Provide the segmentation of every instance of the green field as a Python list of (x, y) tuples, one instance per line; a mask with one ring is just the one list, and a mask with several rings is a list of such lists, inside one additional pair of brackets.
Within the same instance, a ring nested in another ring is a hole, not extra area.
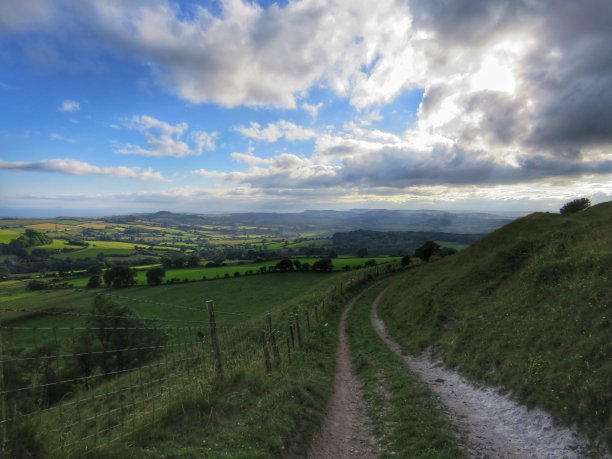
[[(212, 267), (208, 268), (204, 267), (194, 268), (167, 269), (164, 281), (173, 279), (193, 281), (201, 280), (204, 278), (208, 279), (223, 278), (227, 276), (234, 277), (236, 272), (244, 276), (248, 271), (257, 274), (260, 268), (274, 267), (278, 261), (274, 261), (236, 265), (232, 265), (221, 267)], [(379, 264), (394, 262), (399, 262), (399, 258), (393, 257), (358, 258), (354, 257), (341, 257), (331, 260), (335, 270), (340, 270), (344, 267), (347, 266), (353, 269), (357, 266), (363, 266), (366, 261), (373, 259)], [(76, 287), (86, 287), (89, 277), (81, 277), (68, 281)], [(139, 284), (146, 284), (146, 270), (139, 269), (136, 273), (136, 279)], [(311, 266), (320, 258), (299, 258), (301, 263), (309, 263)]]
[(42, 245), (28, 248), (27, 251), (30, 252), (34, 249), (57, 250), (65, 249), (69, 249), (75, 251), (84, 249), (83, 246), (73, 245), (69, 244), (68, 241), (60, 239), (53, 239), (53, 242), (50, 244)]
[(72, 252), (53, 255), (53, 257), (62, 259), (68, 257), (75, 259), (91, 258), (94, 259), (100, 254), (107, 256), (117, 255), (124, 256), (131, 254), (135, 249), (135, 247), (143, 248), (147, 248), (147, 245), (138, 244), (114, 241), (85, 241), (90, 245), (85, 248), (81, 248)]
[[(101, 454), (135, 457), (166, 457), (178, 446), (180, 452), (197, 457), (203, 452), (202, 444), (214, 446), (218, 441), (227, 457), (261, 457), (264, 451), (282, 452), (284, 445), (294, 444), (303, 450), (313, 434), (323, 413), (333, 371), (333, 354), (336, 313), (330, 309), (320, 310), (320, 321), (313, 320), (312, 335), (303, 322), (304, 346), (294, 352), (292, 366), (283, 353), (283, 368), (270, 375), (264, 373), (258, 338), (267, 311), (273, 314), (276, 326), (284, 331), (279, 337), (286, 336), (288, 313), (312, 309), (332, 287), (336, 287), (352, 273), (321, 274), (313, 273), (293, 273), (178, 285), (128, 288), (112, 291), (111, 301), (128, 307), (140, 317), (157, 319), (170, 338), (170, 347), (152, 364), (108, 378), (95, 377), (93, 387), (73, 385), (58, 405), (51, 406), (36, 416), (36, 424), (9, 424), (10, 457), (57, 457), (59, 446), (65, 437), (49, 432), (63, 431), (70, 440), (70, 457), (82, 457), (83, 449), (101, 440)], [(21, 308), (31, 313), (0, 311), (5, 358), (18, 348), (33, 349), (33, 345), (52, 346), (56, 343), (63, 352), (71, 352), (89, 311), (96, 292), (78, 291), (29, 292), (21, 298), (24, 289), (13, 282), (12, 299), (0, 296), (0, 308)], [(196, 331), (208, 331), (208, 322), (203, 300), (214, 299), (226, 377), (215, 378), (211, 362), (197, 341)], [(26, 357), (20, 374), (28, 376), (27, 367), (37, 364)], [(273, 412), (276, 419), (262, 431), (262, 422)], [(124, 439), (124, 431), (131, 434), (129, 453)], [(60, 368), (54, 357), (49, 363), (51, 371)], [(35, 413), (23, 398), (24, 413)], [(160, 385), (157, 381), (164, 375), (174, 379)], [(17, 453), (14, 448), (27, 448), (28, 454)], [(107, 444), (119, 434), (122, 442)], [(305, 436), (301, 441), (292, 437), (297, 433)], [(162, 397), (151, 403), (151, 396)]]
[(19, 237), (22, 233), (21, 231), (14, 229), (0, 229), (0, 243), (4, 243), (6, 244)]
[[(204, 282), (165, 285), (154, 287), (145, 286), (120, 289), (73, 290), (67, 289), (48, 291), (27, 292), (23, 282), (11, 281), (10, 285), (0, 284), (0, 319), (6, 324), (30, 327), (45, 327), (76, 326), (84, 320), (79, 316), (67, 317), (60, 315), (37, 315), (29, 312), (44, 310), (49, 308), (84, 312), (88, 310), (95, 295), (100, 293), (107, 294), (117, 302), (129, 307), (141, 317), (162, 319), (197, 320), (206, 320), (204, 301), (213, 298), (217, 303), (220, 324), (231, 324), (245, 319), (239, 315), (224, 315), (225, 311), (249, 315), (257, 315), (274, 309), (311, 290), (315, 290), (334, 283), (337, 276), (347, 277), (345, 274), (303, 273), (278, 273), (273, 275), (244, 277)], [(1, 311), (8, 308), (20, 310), (16, 312)]]

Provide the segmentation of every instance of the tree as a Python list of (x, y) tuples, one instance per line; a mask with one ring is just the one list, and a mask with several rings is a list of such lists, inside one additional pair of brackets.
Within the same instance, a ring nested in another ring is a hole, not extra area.
[(587, 198), (580, 198), (573, 200), (566, 203), (560, 208), (560, 214), (576, 213), (581, 211), (591, 206), (591, 201)]
[(292, 260), (286, 258), (281, 260), (276, 264), (276, 268), (280, 271), (286, 272), (287, 271), (292, 271), (294, 267)]
[(166, 273), (164, 267), (154, 267), (149, 269), (146, 273), (147, 280), (147, 284), (152, 285), (159, 285), (162, 283)]
[(365, 265), (363, 266), (370, 267), (376, 266), (377, 263), (375, 259), (368, 259), (364, 264)]
[(200, 264), (200, 258), (199, 256), (194, 254), (195, 255), (192, 255), (188, 258), (187, 263), (189, 267), (198, 267)]
[(134, 270), (128, 267), (124, 266), (117, 266), (109, 269), (104, 272), (103, 276), (105, 284), (109, 287), (119, 288), (128, 286), (133, 285), (136, 283)]
[(362, 258), (364, 258), (368, 256), (368, 249), (366, 248), (359, 248), (356, 253), (357, 257)]
[(167, 269), (168, 269), (172, 268), (173, 264), (173, 260), (170, 258), (166, 256), (163, 256), (161, 259), (162, 266)]
[(333, 269), (333, 264), (331, 259), (329, 258), (323, 258), (314, 262), (312, 267), (313, 271), (332, 271)]
[(333, 259), (335, 258), (338, 258), (338, 253), (334, 250), (333, 249), (329, 252), (328, 257)]
[(427, 241), (427, 242), (415, 250), (414, 255), (419, 258), (424, 262), (428, 262), (433, 255), (439, 253), (440, 249), (439, 245), (433, 241)]
[(410, 255), (406, 255), (402, 257), (401, 262), (401, 266), (404, 267), (408, 266), (410, 263), (410, 259), (411, 259)]
[(119, 306), (104, 296), (97, 296), (94, 300), (91, 315), (87, 320), (87, 328), (78, 339), (76, 353), (80, 354), (78, 363), (83, 373), (87, 374), (99, 366), (104, 373), (139, 366), (160, 354), (163, 347), (167, 342), (168, 336), (163, 330), (155, 328), (155, 324), (151, 322), (146, 323), (137, 318), (129, 308)]
[(89, 279), (87, 284), (87, 288), (99, 288), (101, 285), (101, 278), (99, 274), (93, 274)]

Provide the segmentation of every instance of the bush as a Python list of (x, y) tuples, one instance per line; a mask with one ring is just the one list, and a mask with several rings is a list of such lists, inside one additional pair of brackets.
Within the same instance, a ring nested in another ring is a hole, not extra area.
[(101, 286), (101, 277), (98, 275), (92, 275), (89, 279), (87, 284), (87, 288), (97, 288)]
[(41, 290), (48, 288), (48, 284), (47, 283), (35, 280), (31, 280), (27, 285), (27, 289), (32, 291)]
[(160, 285), (165, 277), (165, 271), (163, 267), (153, 267), (146, 272), (147, 284), (152, 285)]
[(118, 288), (133, 285), (136, 283), (134, 270), (128, 267), (124, 266), (116, 266), (105, 271), (103, 275), (104, 280), (105, 284), (109, 287), (113, 287)]
[(424, 262), (428, 262), (432, 256), (440, 252), (440, 246), (433, 241), (428, 241), (420, 247), (416, 249), (414, 255), (419, 258)]
[(560, 208), (560, 214), (576, 213), (581, 211), (591, 206), (591, 201), (587, 198), (580, 198), (573, 200), (566, 203)]

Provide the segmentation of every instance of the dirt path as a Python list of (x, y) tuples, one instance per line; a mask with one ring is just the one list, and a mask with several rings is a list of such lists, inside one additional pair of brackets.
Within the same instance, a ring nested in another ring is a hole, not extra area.
[(490, 388), (477, 388), (468, 382), (455, 372), (444, 369), (441, 364), (432, 361), (426, 356), (416, 357), (405, 355), (397, 342), (387, 334), (384, 323), (378, 318), (377, 309), (378, 303), (386, 291), (382, 291), (372, 304), (371, 321), (378, 334), (391, 350), (400, 355), (409, 369), (418, 375), (439, 397), (448, 410), (451, 420), (459, 429), (465, 439), (467, 453), (470, 457), (513, 458), (577, 458), (584, 457), (587, 443), (576, 435), (572, 430), (554, 426), (551, 417), (543, 411), (538, 409), (528, 410), (505, 396)]
[(368, 417), (360, 383), (351, 370), (351, 359), (345, 327), (347, 315), (354, 304), (365, 292), (363, 292), (346, 305), (342, 313), (338, 331), (336, 371), (333, 384), (333, 391), (327, 406), (326, 415), (319, 433), (313, 440), (309, 449), (308, 458), (315, 459), (370, 458), (377, 457), (377, 444)]

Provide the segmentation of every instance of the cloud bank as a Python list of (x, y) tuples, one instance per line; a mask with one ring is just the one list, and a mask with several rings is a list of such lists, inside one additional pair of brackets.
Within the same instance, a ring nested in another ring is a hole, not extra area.
[(79, 176), (92, 175), (99, 175), (141, 180), (167, 181), (160, 173), (148, 168), (143, 170), (139, 168), (122, 166), (104, 167), (97, 166), (78, 160), (64, 158), (66, 159), (51, 159), (34, 162), (8, 162), (0, 160), (0, 170), (11, 170), (29, 172), (48, 172)]

